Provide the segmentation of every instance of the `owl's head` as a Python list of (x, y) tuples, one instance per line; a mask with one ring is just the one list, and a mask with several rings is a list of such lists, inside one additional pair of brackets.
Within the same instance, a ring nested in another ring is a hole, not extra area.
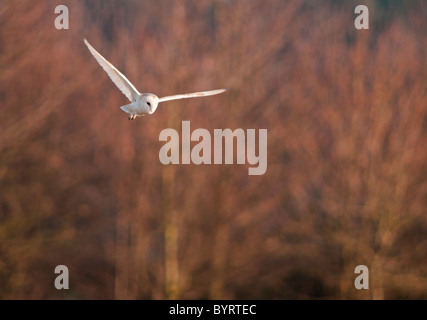
[(151, 114), (155, 112), (158, 106), (159, 100), (159, 99), (156, 95), (149, 93), (144, 93), (141, 100), (141, 105), (146, 109), (147, 113)]

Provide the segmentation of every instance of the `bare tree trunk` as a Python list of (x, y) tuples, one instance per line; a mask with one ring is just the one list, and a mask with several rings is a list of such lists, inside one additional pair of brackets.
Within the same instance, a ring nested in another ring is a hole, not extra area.
[(224, 299), (224, 283), (226, 268), (226, 263), (228, 247), (229, 239), (229, 226), (225, 223), (221, 223), (218, 228), (215, 240), (215, 244), (213, 256), (213, 277), (211, 283), (210, 289), (210, 293), (211, 299)]
[[(162, 171), (162, 194), (164, 230), (165, 270), (165, 299), (177, 299), (179, 296), (179, 276), (178, 253), (178, 212), (173, 208), (174, 204), (174, 175), (175, 171), (172, 165), (166, 165)], [(173, 122), (176, 114), (172, 112), (169, 118), (169, 122)]]
[(116, 222), (116, 237), (115, 260), (116, 264), (115, 271), (115, 280), (114, 295), (114, 299), (128, 299), (127, 290), (128, 292), (128, 267), (129, 269), (128, 260), (128, 243), (129, 235), (128, 224), (123, 211), (119, 211), (118, 216)]
[(118, 194), (120, 195), (120, 199), (126, 199), (128, 204), (122, 207), (117, 211), (116, 224), (115, 258), (115, 274), (114, 299), (128, 299), (129, 260), (129, 244), (130, 232), (129, 219), (127, 213), (130, 209), (130, 202), (132, 195), (129, 191), (130, 184), (123, 181), (130, 181), (132, 173), (131, 164), (134, 157), (134, 153), (132, 139), (129, 132), (124, 132), (125, 137), (122, 137), (122, 158), (123, 164), (121, 176), (126, 178), (118, 183)]

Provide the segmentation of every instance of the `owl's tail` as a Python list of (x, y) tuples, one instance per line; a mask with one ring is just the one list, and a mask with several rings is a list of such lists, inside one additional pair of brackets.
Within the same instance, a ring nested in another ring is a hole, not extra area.
[(125, 112), (131, 114), (132, 114), (132, 104), (126, 104), (128, 105), (121, 106), (120, 109), (121, 109)]

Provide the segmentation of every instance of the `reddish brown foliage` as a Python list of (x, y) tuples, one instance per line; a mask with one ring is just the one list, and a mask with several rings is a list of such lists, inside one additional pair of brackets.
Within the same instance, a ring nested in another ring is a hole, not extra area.
[[(240, 298), (278, 299), (299, 298), (427, 298), (427, 220), (426, 216), (427, 198), (427, 24), (425, 3), (414, 1), (400, 15), (371, 2), (371, 30), (355, 31), (353, 24), (354, 2), (339, 6), (328, 1), (159, 1), (45, 2), (2, 0), (0, 16), (0, 299), (89, 298), (93, 299)], [(191, 120), (191, 128), (268, 128), (268, 168), (265, 176), (249, 176), (244, 165), (189, 165), (163, 166), (158, 159), (160, 130), (170, 127), (180, 130), (182, 120)], [(155, 114), (130, 122), (118, 107), (128, 103), (90, 54), (81, 40), (85, 37), (130, 79), (141, 92), (153, 92), (160, 96), (224, 87), (232, 88), (227, 94), (210, 98), (183, 100), (161, 104)], [(354, 289), (354, 267), (362, 263), (370, 268), (371, 290), (362, 292)], [(66, 264), (70, 270), (70, 291), (58, 291), (53, 287), (55, 265)], [(54, 9), (57, 4), (68, 4), (70, 11), (70, 30), (54, 29)]]

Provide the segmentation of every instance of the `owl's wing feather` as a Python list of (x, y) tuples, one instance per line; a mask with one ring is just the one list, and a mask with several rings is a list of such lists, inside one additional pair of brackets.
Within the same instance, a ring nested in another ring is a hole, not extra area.
[(159, 102), (182, 99), (187, 98), (191, 98), (209, 96), (219, 94), (224, 92), (228, 90), (229, 89), (217, 89), (219, 90), (215, 90), (199, 92), (183, 94), (176, 95), (170, 96), (166, 96), (159, 99)]
[(92, 47), (86, 39), (84, 39), (84, 42), (90, 51), (97, 61), (107, 73), (111, 79), (114, 83), (127, 98), (132, 102), (136, 101), (140, 94), (137, 90), (127, 78), (119, 71), (107, 60), (98, 52)]

